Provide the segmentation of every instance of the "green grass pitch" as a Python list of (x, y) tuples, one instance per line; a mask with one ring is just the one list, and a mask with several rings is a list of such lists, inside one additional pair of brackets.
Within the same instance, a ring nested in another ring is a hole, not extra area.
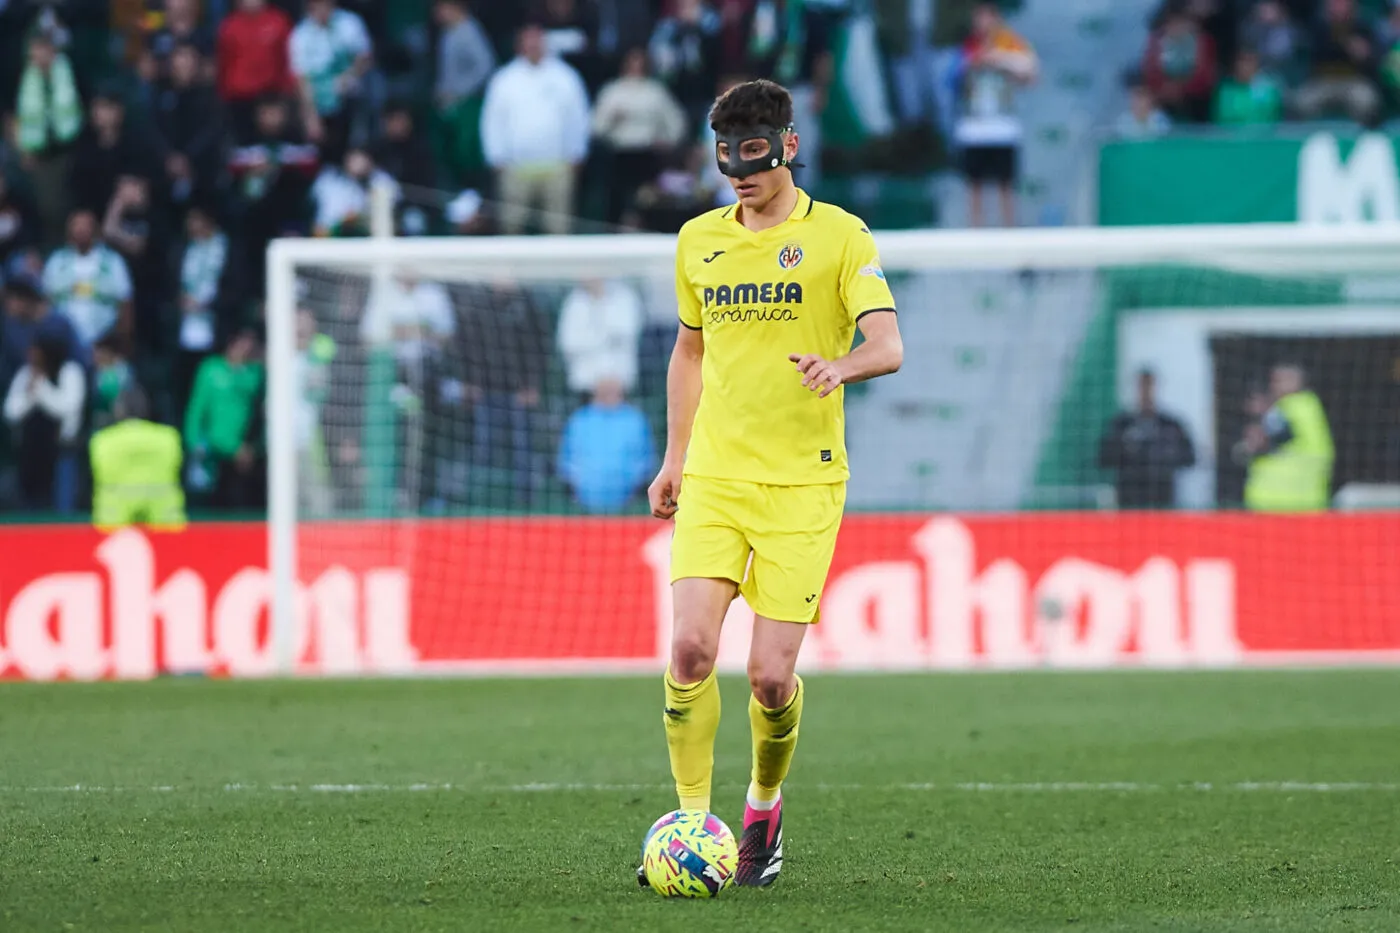
[[(788, 799), (786, 869), (773, 889), (728, 891), (717, 901), (667, 902), (633, 883), (641, 833), (675, 802), (668, 785), (659, 679), (241, 682), (174, 680), (144, 684), (0, 685), (0, 931), (696, 931), (735, 929), (796, 931), (1400, 931), (1400, 671), (1325, 672), (1042, 674), (812, 677)], [(715, 810), (737, 829), (749, 759), (745, 683), (734, 675), (724, 680), (725, 711), (717, 753)]]

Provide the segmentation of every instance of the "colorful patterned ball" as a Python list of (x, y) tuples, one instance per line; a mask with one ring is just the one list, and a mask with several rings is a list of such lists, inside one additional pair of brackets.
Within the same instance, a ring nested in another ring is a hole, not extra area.
[(653, 824), (643, 841), (642, 860), (648, 882), (655, 891), (667, 897), (714, 897), (731, 883), (738, 862), (738, 849), (735, 837), (723, 821), (713, 814), (700, 810), (677, 810), (663, 816)]

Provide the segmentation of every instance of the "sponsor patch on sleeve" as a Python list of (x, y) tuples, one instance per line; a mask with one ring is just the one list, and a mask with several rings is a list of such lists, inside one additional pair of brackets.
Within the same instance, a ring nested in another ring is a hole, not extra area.
[(872, 276), (884, 280), (885, 274), (879, 263), (872, 263), (863, 267), (859, 270), (859, 274), (863, 276)]

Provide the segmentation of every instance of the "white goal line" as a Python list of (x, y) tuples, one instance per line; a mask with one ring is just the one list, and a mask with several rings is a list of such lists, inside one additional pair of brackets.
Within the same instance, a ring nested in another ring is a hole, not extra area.
[[(674, 790), (672, 784), (614, 783), (535, 783), (488, 785), (442, 783), (297, 783), (289, 784), (227, 783), (220, 785), (94, 785), (0, 786), (0, 794), (161, 794), (242, 793), (345, 794), (453, 793), (476, 794), (587, 792), (624, 792)], [(821, 783), (797, 787), (809, 791), (998, 793), (1147, 793), (1170, 792), (1218, 793), (1400, 793), (1400, 783), (1351, 781), (1325, 782), (1282, 781), (1220, 782), (1046, 782), (850, 783)]]

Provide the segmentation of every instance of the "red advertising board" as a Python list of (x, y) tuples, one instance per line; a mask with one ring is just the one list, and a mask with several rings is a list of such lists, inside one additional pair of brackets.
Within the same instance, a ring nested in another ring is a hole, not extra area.
[[(801, 662), (807, 669), (956, 669), (986, 667), (1226, 666), (1235, 664), (1400, 660), (1400, 516), (1390, 514), (1317, 516), (1038, 514), (997, 517), (849, 515), (822, 603), (822, 620), (807, 640)], [(357, 674), (503, 670), (578, 671), (660, 666), (670, 630), (669, 527), (644, 519), (498, 518), (313, 524), (302, 527), (294, 654), (300, 674)], [(0, 677), (29, 679), (143, 678), (173, 671), (252, 677), (278, 672), (268, 613), (271, 590), (263, 525), (211, 523), (171, 535), (125, 530), (109, 536), (71, 526), (8, 527), (0, 535)], [(751, 613), (737, 600), (720, 649), (724, 667), (742, 667)]]

